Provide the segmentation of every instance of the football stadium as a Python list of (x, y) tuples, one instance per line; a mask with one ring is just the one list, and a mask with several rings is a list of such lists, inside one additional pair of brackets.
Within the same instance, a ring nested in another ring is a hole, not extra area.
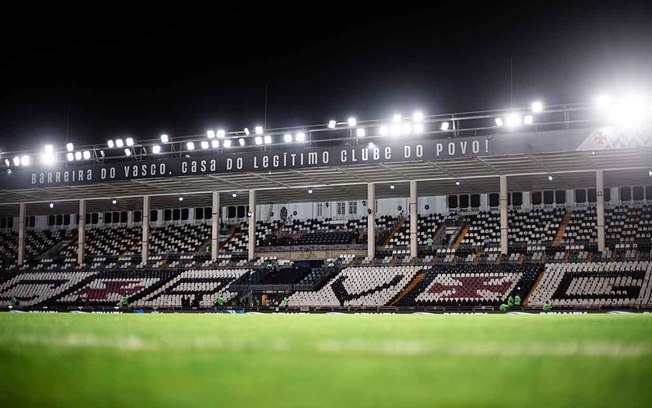
[[(652, 95), (646, 87), (605, 86), (605, 91), (564, 101), (548, 92), (521, 91), (515, 102), (511, 71), (509, 100), (478, 108), (474, 96), (460, 90), (459, 99), (470, 107), (449, 110), (435, 97), (371, 115), (358, 99), (358, 113), (344, 101), (348, 114), (315, 100), (309, 110), (323, 119), (308, 125), (287, 113), (287, 123), (268, 118), (267, 82), (263, 118), (252, 120), (214, 120), (179, 112), (197, 123), (189, 131), (131, 132), (98, 131), (88, 138), (71, 126), (69, 104), (65, 138), (2, 137), (10, 102), (0, 105), (0, 142), (16, 148), (0, 150), (0, 406), (247, 406), (331, 407), (346, 406), (650, 406), (652, 365)], [(154, 96), (122, 117), (105, 107), (110, 120), (132, 125), (148, 121), (161, 106)], [(39, 89), (29, 91), (27, 122), (40, 119)], [(246, 104), (231, 96), (219, 100), (220, 109)], [(268, 103), (277, 118), (286, 106)], [(249, 72), (232, 80), (236, 87), (248, 80)]]

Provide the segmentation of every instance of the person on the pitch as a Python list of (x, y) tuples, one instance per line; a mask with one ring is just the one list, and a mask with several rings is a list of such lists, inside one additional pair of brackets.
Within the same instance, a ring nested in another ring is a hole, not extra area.
[(545, 312), (549, 312), (552, 308), (552, 307), (549, 301), (546, 301), (543, 305), (543, 309)]
[(123, 307), (127, 307), (129, 302), (129, 300), (128, 296), (123, 296), (121, 300), (121, 304)]
[(515, 295), (514, 300), (514, 305), (517, 306), (521, 306), (521, 299), (519, 295), (517, 295), (519, 294)]

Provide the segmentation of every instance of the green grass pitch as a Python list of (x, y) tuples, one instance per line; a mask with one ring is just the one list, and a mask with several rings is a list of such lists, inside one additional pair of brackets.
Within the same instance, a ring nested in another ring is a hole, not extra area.
[(0, 407), (52, 406), (69, 407), (79, 406), (108, 407), (128, 406), (251, 407), (362, 406), (376, 407), (447, 406), (553, 407), (564, 406), (650, 406), (652, 399), (652, 315), (293, 315), (137, 314), (117, 315), (0, 313)]

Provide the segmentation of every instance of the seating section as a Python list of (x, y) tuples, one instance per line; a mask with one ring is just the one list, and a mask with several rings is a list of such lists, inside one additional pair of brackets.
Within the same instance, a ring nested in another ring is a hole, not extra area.
[(407, 295), (402, 298), (398, 304), (404, 306), (498, 306), (510, 296), (518, 295), (524, 300), (537, 278), (543, 267), (531, 264), (521, 265), (508, 264), (504, 265), (483, 264), (479, 265), (465, 265), (435, 266), (427, 271), (425, 276)]
[[(86, 231), (86, 243), (85, 250), (87, 256), (126, 255), (137, 255), (141, 253), (142, 227), (118, 227), (116, 228), (100, 228), (90, 229)], [(76, 257), (77, 251), (77, 243), (76, 240), (59, 252), (59, 256), (64, 257)]]
[(234, 270), (190, 270), (177, 275), (150, 293), (138, 299), (134, 302), (134, 306), (147, 307), (160, 307), (181, 306), (181, 300), (183, 296), (193, 300), (197, 298), (201, 307), (212, 307), (221, 295), (227, 302), (235, 297), (238, 293), (228, 291), (229, 286), (238, 278), (249, 272), (249, 269), (236, 269)]
[[(61, 229), (56, 230), (27, 230), (25, 236), (25, 252), (26, 258), (31, 258), (38, 257), (50, 248), (64, 240), (69, 240), (77, 237), (77, 230)], [(4, 233), (0, 234), (0, 257), (13, 259), (17, 258), (18, 246), (18, 234), (14, 232), (9, 233)]]
[(547, 301), (555, 308), (574, 307), (589, 307), (610, 308), (652, 306), (652, 287), (650, 283), (652, 264), (648, 261), (608, 262), (586, 263), (548, 264), (541, 280), (530, 297), (529, 306), (540, 307)]
[(595, 244), (597, 237), (597, 212), (595, 207), (591, 207), (584, 209), (575, 209), (572, 213), (569, 222), (561, 240), (561, 244), (566, 245), (579, 243), (586, 244)]
[(21, 306), (31, 306), (39, 304), (47, 303), (56, 296), (74, 287), (85, 279), (95, 275), (95, 273), (89, 272), (28, 272), (14, 275), (0, 284), (0, 304), (8, 305), (13, 297), (19, 300)]
[(467, 217), (471, 225), (466, 235), (462, 240), (461, 245), (463, 247), (470, 247), (476, 249), (500, 246), (500, 214), (494, 211), (490, 212), (482, 211), (474, 215), (468, 215)]
[(149, 241), (149, 248), (150, 254), (158, 254), (173, 253), (184, 254), (193, 253), (199, 250), (201, 245), (207, 242), (211, 237), (211, 225), (205, 224), (193, 225), (189, 224), (178, 226), (172, 224), (162, 228), (153, 229)]
[(289, 305), (294, 306), (385, 306), (402, 290), (408, 285), (421, 267), (401, 267), (356, 267), (344, 269), (327, 283), (323, 288), (315, 292), (297, 292), (289, 297)]
[(551, 245), (562, 222), (565, 212), (565, 208), (556, 208), (554, 209), (535, 209), (526, 212), (516, 211), (512, 210), (508, 212), (508, 226), (509, 224), (508, 237), (509, 243), (512, 247), (519, 246), (526, 246), (534, 243), (542, 245)]
[(649, 249), (652, 236), (652, 204), (646, 204), (641, 206), (634, 205), (630, 206), (619, 206), (605, 210), (605, 217), (606, 233), (605, 238), (607, 246), (614, 248), (619, 244), (637, 244), (638, 247), (642, 247)]

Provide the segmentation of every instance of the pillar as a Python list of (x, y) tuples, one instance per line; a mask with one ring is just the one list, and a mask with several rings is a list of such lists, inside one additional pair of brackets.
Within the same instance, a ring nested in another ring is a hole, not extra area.
[(597, 209), (597, 235), (598, 251), (603, 252), (605, 251), (605, 232), (604, 199), (604, 177), (603, 170), (596, 170), (596, 187)]
[(255, 241), (256, 219), (256, 190), (249, 190), (249, 212), (252, 214), (248, 221), (248, 260), (252, 260), (255, 256)]
[(418, 228), (417, 221), (418, 223), (417, 194), (417, 181), (410, 181), (410, 196), (409, 200), (410, 222), (410, 255), (413, 257), (417, 257), (418, 251)]
[(26, 211), (26, 203), (19, 203), (19, 225), (18, 248), (18, 265), (23, 265), (25, 258), (25, 233)]
[(506, 255), (508, 251), (508, 202), (507, 179), (505, 175), (500, 176), (500, 190), (499, 194), (500, 216), (500, 246), (501, 254)]
[(149, 247), (148, 243), (150, 224), (150, 196), (144, 196), (143, 199), (142, 229), (142, 241), (141, 239), (142, 253), (141, 264), (146, 265), (148, 261), (149, 255)]
[(78, 231), (77, 254), (77, 262), (79, 266), (82, 266), (84, 262), (85, 252), (85, 232), (86, 210), (86, 200), (82, 198), (79, 202), (79, 214)]
[(367, 207), (368, 209), (368, 233), (367, 231), (368, 239), (368, 257), (373, 258), (375, 255), (375, 214), (377, 209), (375, 207), (375, 183), (369, 183), (368, 186)]
[(211, 262), (217, 262), (218, 256), (218, 247), (219, 245), (218, 240), (220, 224), (219, 222), (220, 208), (220, 197), (219, 192), (212, 192), (212, 219), (211, 217), (212, 224), (211, 252)]

